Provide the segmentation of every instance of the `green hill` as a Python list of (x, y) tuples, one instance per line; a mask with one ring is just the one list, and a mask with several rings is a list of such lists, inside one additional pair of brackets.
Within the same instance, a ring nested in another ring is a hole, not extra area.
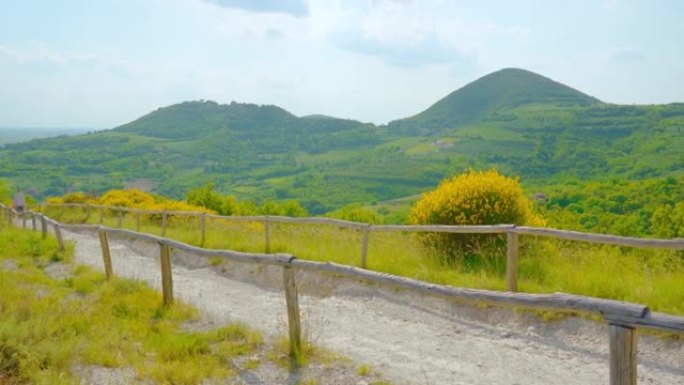
[(404, 132), (421, 133), (440, 131), (489, 118), (496, 118), (498, 113), (524, 105), (539, 104), (560, 107), (586, 107), (602, 104), (598, 100), (562, 84), (532, 72), (521, 69), (508, 68), (487, 75), (451, 93), (424, 111), (414, 116), (389, 123), (390, 129)]
[(645, 106), (626, 106), (604, 103), (573, 89), (531, 72), (515, 69), (505, 69), (481, 78), (450, 94), (420, 114), (382, 126), (318, 115), (298, 117), (278, 107), (236, 103), (223, 105), (208, 101), (186, 102), (158, 109), (132, 122), (113, 129), (77, 136), (35, 140), (0, 147), (0, 178), (7, 178), (42, 197), (77, 190), (97, 192), (120, 187), (142, 179), (156, 192), (180, 198), (190, 189), (211, 181), (224, 193), (257, 200), (294, 198), (300, 200), (314, 215), (353, 202), (366, 203), (393, 199), (418, 193), (433, 186), (441, 179), (470, 167), (483, 168), (496, 167), (506, 174), (523, 176), (523, 183), (535, 185), (556, 184), (572, 180), (641, 179), (668, 176), (684, 178), (684, 104)]

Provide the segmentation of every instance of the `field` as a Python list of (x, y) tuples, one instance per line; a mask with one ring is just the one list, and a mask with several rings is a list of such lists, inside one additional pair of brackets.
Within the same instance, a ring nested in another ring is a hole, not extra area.
[[(521, 292), (540, 293), (561, 292), (622, 300), (645, 304), (655, 311), (684, 315), (684, 259), (679, 251), (640, 249), (522, 236), (521, 240), (518, 285)], [(366, 267), (373, 270), (420, 279), (425, 281), (462, 287), (498, 290), (505, 290), (505, 251), (493, 252), (480, 258), (464, 258), (451, 266), (440, 263), (441, 258), (423, 247), (414, 235), (406, 233), (370, 233)], [(270, 253), (289, 253), (299, 258), (359, 266), (361, 259), (362, 232), (328, 225), (269, 224)], [(220, 218), (207, 218), (205, 247), (252, 252), (265, 252), (264, 226), (262, 222)], [(201, 240), (198, 217), (171, 217), (165, 236), (199, 246)], [(46, 212), (51, 218), (70, 223), (99, 223), (99, 216), (93, 211), (89, 217), (83, 208), (49, 208)], [(162, 234), (159, 224), (143, 218), (140, 231)], [(123, 216), (122, 227), (136, 229), (136, 219), (132, 216)], [(118, 218), (105, 216), (104, 225), (118, 227)]]

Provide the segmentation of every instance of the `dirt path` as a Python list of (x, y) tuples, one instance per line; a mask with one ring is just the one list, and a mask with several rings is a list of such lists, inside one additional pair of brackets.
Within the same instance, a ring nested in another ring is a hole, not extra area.
[[(396, 384), (444, 385), (449, 384), (529, 384), (608, 384), (607, 350), (608, 342), (604, 325), (577, 318), (567, 318), (558, 322), (543, 323), (530, 314), (498, 309), (479, 309), (438, 299), (323, 275), (297, 273), (304, 332), (316, 343), (375, 368)], [(280, 269), (232, 263), (212, 266), (204, 259), (173, 253), (173, 278), (175, 296), (200, 308), (215, 322), (240, 321), (260, 329), (268, 335), (285, 335), (286, 319)], [(642, 335), (639, 341), (639, 384), (684, 384), (684, 342), (662, 340)], [(157, 246), (127, 239), (109, 239), (115, 274), (145, 281), (156, 287), (160, 286)], [(76, 242), (76, 261), (102, 269), (101, 250), (96, 234), (64, 232), (65, 238)]]

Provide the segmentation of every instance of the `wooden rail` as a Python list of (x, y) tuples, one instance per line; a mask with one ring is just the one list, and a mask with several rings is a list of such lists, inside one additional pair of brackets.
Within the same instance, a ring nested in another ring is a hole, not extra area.
[(72, 204), (46, 204), (45, 207), (85, 207), (89, 212), (93, 209), (99, 209), (100, 215), (99, 223), (103, 224), (104, 209), (117, 213), (117, 226), (121, 227), (123, 212), (136, 213), (136, 230), (140, 230), (140, 215), (162, 215), (161, 235), (165, 237), (169, 222), (169, 216), (196, 216), (200, 226), (200, 246), (204, 248), (206, 241), (206, 218), (240, 221), (259, 222), (263, 224), (264, 252), (268, 254), (271, 250), (272, 223), (326, 225), (355, 230), (361, 232), (361, 240), (359, 260), (359, 266), (366, 269), (368, 257), (368, 245), (370, 234), (374, 232), (428, 232), (474, 234), (506, 234), (507, 244), (506, 273), (506, 289), (514, 293), (518, 290), (517, 277), (519, 254), (519, 235), (543, 236), (576, 241), (633, 247), (684, 250), (684, 239), (649, 239), (543, 228), (509, 225), (511, 224), (467, 226), (435, 225), (374, 225), (329, 218), (295, 218), (279, 216), (224, 216), (199, 212), (131, 209), (122, 207), (70, 203)]
[[(225, 250), (204, 249), (171, 239), (124, 229), (93, 225), (64, 225), (40, 213), (42, 223), (52, 225), (56, 233), (59, 229), (98, 231), (103, 251), (104, 267), (109, 277), (112, 272), (107, 239), (109, 235), (119, 235), (159, 243), (164, 304), (171, 305), (173, 301), (173, 291), (170, 253), (174, 249), (206, 257), (217, 257), (237, 262), (281, 266), (283, 270), (283, 283), (288, 316), (290, 352), (295, 361), (301, 351), (301, 328), (295, 272), (301, 270), (330, 273), (382, 285), (386, 285), (470, 303), (519, 308), (545, 309), (554, 311), (599, 314), (608, 325), (610, 385), (635, 385), (637, 380), (637, 329), (648, 328), (677, 333), (684, 333), (684, 317), (651, 312), (647, 306), (619, 301), (560, 293), (548, 294), (530, 294), (469, 289), (433, 284), (417, 280), (339, 264), (300, 260), (290, 255), (247, 253)], [(517, 250), (517, 234), (528, 234), (529, 227), (520, 232), (514, 226), (496, 226), (490, 230), (507, 233), (509, 248)], [(10, 222), (13, 215), (6, 206), (2, 206)], [(626, 237), (610, 237), (610, 243)], [(679, 246), (676, 240), (667, 246)]]

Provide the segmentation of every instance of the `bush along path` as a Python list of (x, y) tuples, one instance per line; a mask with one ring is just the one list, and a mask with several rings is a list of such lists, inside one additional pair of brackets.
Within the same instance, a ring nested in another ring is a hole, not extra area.
[[(608, 384), (608, 344), (604, 325), (583, 318), (547, 316), (494, 308), (476, 308), (394, 289), (367, 285), (358, 281), (327, 275), (297, 272), (304, 335), (311, 346), (320, 346), (366, 364), (358, 366), (352, 384), (371, 384), (380, 380), (362, 377), (370, 373), (380, 372), (395, 384), (598, 384)], [(242, 322), (258, 328), (271, 339), (282, 338), (287, 332), (281, 270), (195, 257), (174, 252), (172, 256), (174, 293), (177, 298), (197, 306), (205, 316), (205, 322), (212, 325)], [(669, 384), (684, 382), (684, 345), (682, 341), (641, 334), (638, 341), (640, 383)], [(114, 275), (146, 281), (154, 287), (160, 288), (159, 245), (124, 239), (109, 239)], [(77, 262), (102, 270), (101, 248), (96, 234), (65, 232), (63, 237), (75, 243), (74, 255)], [(272, 382), (253, 377), (245, 383), (298, 383), (295, 379)], [(323, 384), (342, 384), (332, 376), (319, 381)], [(338, 373), (340, 382), (345, 375)]]
[[(0, 384), (91, 384), (96, 385), (129, 384), (320, 384), (389, 384), (368, 366), (355, 364), (348, 359), (309, 345), (302, 359), (303, 367), (291, 370), (286, 344), (277, 339), (269, 338), (264, 341), (262, 333), (242, 323), (226, 322), (217, 325), (190, 306), (178, 302), (170, 307), (163, 306), (159, 292), (139, 281), (118, 277), (108, 280), (100, 271), (72, 262), (72, 249), (60, 250), (54, 238), (41, 239), (40, 234), (12, 228), (3, 223), (0, 227), (0, 374)], [(88, 242), (76, 246), (79, 252)]]

